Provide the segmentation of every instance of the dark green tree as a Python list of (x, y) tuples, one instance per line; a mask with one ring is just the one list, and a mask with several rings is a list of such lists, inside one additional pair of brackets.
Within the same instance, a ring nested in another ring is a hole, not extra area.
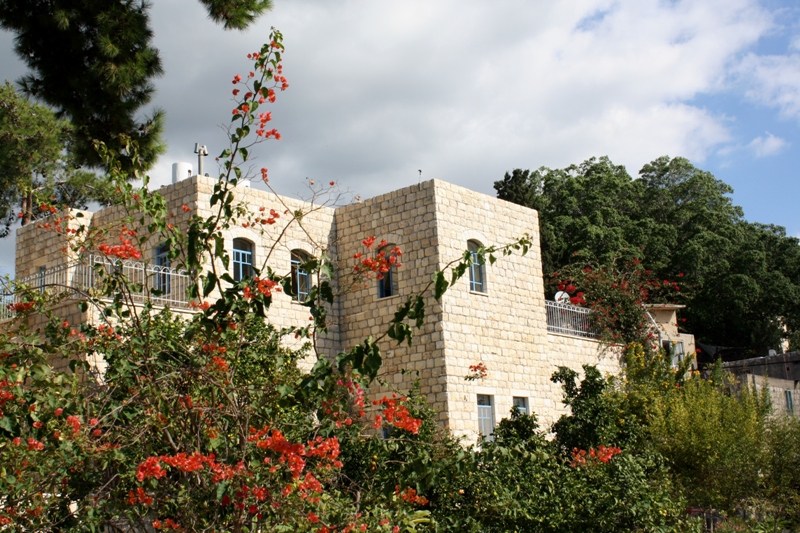
[(702, 343), (747, 348), (762, 354), (769, 348), (780, 348), (782, 340), (790, 339), (794, 348), (798, 346), (800, 287), (800, 244), (796, 238), (788, 237), (783, 228), (745, 221), (741, 208), (731, 202), (732, 188), (708, 172), (697, 168), (684, 158), (661, 157), (642, 167), (639, 179), (635, 179), (604, 156), (562, 169), (515, 170), (494, 184), (500, 198), (536, 209), (539, 213), (543, 268), (546, 276), (571, 265), (612, 265), (621, 258), (641, 261), (653, 277), (681, 281), (687, 330), (695, 334)]
[[(166, 150), (162, 138), (164, 113), (157, 109), (145, 118), (139, 115), (151, 100), (154, 90), (152, 80), (163, 73), (157, 49), (153, 47), (147, 2), (143, 0), (0, 0), (0, 27), (16, 34), (15, 51), (32, 71), (19, 82), (25, 93), (51, 106), (73, 123), (75, 131), (73, 151), (79, 163), (94, 167), (102, 167), (102, 161), (95, 152), (94, 140), (99, 140), (118, 153), (125, 168), (133, 168), (119, 136), (124, 134), (138, 141), (140, 157), (148, 168)], [(244, 29), (259, 15), (271, 7), (271, 0), (201, 0), (213, 20), (223, 24), (226, 29)]]

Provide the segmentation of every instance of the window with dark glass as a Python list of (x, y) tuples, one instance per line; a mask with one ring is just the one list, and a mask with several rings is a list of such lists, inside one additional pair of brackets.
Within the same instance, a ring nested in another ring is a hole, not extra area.
[(254, 262), (254, 247), (253, 243), (245, 239), (238, 238), (233, 240), (233, 277), (236, 282), (252, 277)]
[(311, 280), (310, 273), (303, 269), (303, 265), (308, 259), (308, 255), (300, 250), (295, 250), (291, 252), (291, 276), (293, 300), (303, 302), (308, 298), (311, 286)]
[[(383, 298), (393, 296), (398, 294), (397, 277), (397, 268), (395, 264), (392, 263), (388, 271), (384, 273), (382, 279), (378, 279), (378, 297)], [(392, 249), (395, 249), (395, 244), (388, 244), (379, 250), (379, 253), (382, 252), (388, 257)]]
[(170, 249), (168, 244), (162, 244), (156, 248), (155, 261), (156, 267), (156, 289), (163, 292), (165, 294), (169, 294), (170, 290), (170, 262), (169, 253)]
[(485, 273), (485, 266), (478, 254), (481, 245), (478, 242), (470, 240), (468, 243), (468, 249), (470, 252), (471, 257), (470, 270), (470, 290), (473, 292), (486, 292)]

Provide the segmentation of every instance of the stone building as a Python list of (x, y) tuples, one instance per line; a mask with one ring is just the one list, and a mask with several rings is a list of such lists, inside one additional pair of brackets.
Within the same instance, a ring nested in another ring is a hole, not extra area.
[(800, 398), (800, 352), (795, 351), (779, 354), (772, 354), (764, 357), (750, 358), (733, 361), (727, 361), (722, 364), (723, 368), (735, 375), (743, 385), (749, 386), (756, 390), (766, 388), (769, 393), (774, 414), (781, 414), (794, 415), (798, 409), (794, 406)]
[[(248, 276), (249, 264), (292, 274), (301, 290), (308, 281), (296, 265), (304, 256), (325, 253), (338, 264), (337, 280), (342, 287), (352, 270), (354, 254), (365, 251), (361, 240), (371, 235), (403, 249), (402, 268), (393, 271), (385, 280), (343, 292), (330, 311), (331, 332), (320, 342), (321, 351), (329, 355), (384, 332), (398, 305), (410, 295), (422, 291), (436, 273), (473, 246), (509, 243), (528, 232), (534, 243), (527, 255), (516, 254), (500, 258), (494, 266), (475, 264), (467, 276), (445, 293), (440, 302), (426, 296), (426, 319), (423, 329), (415, 333), (413, 346), (398, 346), (387, 338), (381, 347), (385, 359), (381, 374), (387, 385), (369, 391), (379, 397), (389, 390), (408, 390), (416, 378), (443, 426), (469, 439), (491, 431), (498, 419), (507, 416), (513, 406), (537, 414), (545, 427), (564, 412), (561, 389), (549, 379), (559, 365), (580, 371), (583, 364), (596, 364), (605, 374), (619, 371), (618, 356), (608, 352), (587, 331), (586, 310), (545, 300), (537, 216), (536, 211), (438, 180), (432, 180), (338, 208), (316, 206), (249, 187), (237, 187), (237, 193), (253, 209), (312, 209), (299, 223), (289, 227), (279, 243), (274, 237), (283, 229), (283, 218), (266, 232), (242, 225), (225, 231), (225, 245), (232, 254), (234, 275)], [(64, 237), (33, 224), (17, 230), (16, 277), (44, 288), (54, 283), (76, 287), (87, 284), (88, 262), (105, 260), (64, 254)], [(185, 292), (186, 274), (170, 268), (161, 244), (154, 241), (143, 251), (142, 262), (128, 262), (123, 267), (146, 286), (167, 290), (153, 302), (180, 312), (188, 312)], [(179, 228), (193, 214), (210, 215), (209, 202), (215, 181), (197, 174), (160, 189)], [(276, 326), (307, 323), (308, 312), (287, 294), (275, 296), (269, 317)], [(124, 214), (121, 207), (109, 207), (70, 222), (105, 228), (120, 224)], [(82, 314), (73, 301), (65, 301), (58, 312), (73, 323), (97, 320), (90, 310)], [(468, 382), (469, 367), (479, 362), (487, 368), (486, 377)]]
[[(677, 366), (680, 363), (688, 356), (693, 356), (696, 350), (695, 341), (693, 334), (682, 333), (679, 331), (678, 322), (677, 311), (686, 307), (685, 305), (669, 304), (650, 304), (646, 306), (648, 312), (653, 320), (659, 336), (660, 343), (667, 353), (671, 353), (673, 358), (673, 364)], [(692, 368), (696, 368), (695, 363)]]

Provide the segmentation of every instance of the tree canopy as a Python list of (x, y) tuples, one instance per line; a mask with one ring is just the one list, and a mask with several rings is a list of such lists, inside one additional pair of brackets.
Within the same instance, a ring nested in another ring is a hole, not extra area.
[(687, 305), (685, 327), (703, 342), (717, 345), (746, 348), (762, 353), (771, 348), (780, 349), (782, 340), (789, 339), (797, 347), (800, 328), (800, 244), (780, 227), (745, 221), (741, 208), (731, 202), (732, 188), (708, 172), (697, 168), (684, 158), (671, 158), (664, 156), (645, 165), (634, 180), (622, 166), (614, 165), (607, 157), (595, 158), (562, 169), (514, 170), (494, 185), (499, 197), (539, 211), (543, 264), (545, 276), (568, 265), (609, 264), (622, 257), (640, 260), (654, 276), (669, 279), (683, 278), (682, 303)]
[(68, 121), (57, 118), (51, 110), (44, 106), (30, 102), (19, 96), (9, 83), (0, 86), (0, 185), (0, 219), (4, 225), (0, 232), (0, 236), (6, 236), (12, 223), (19, 219), (24, 226), (39, 216), (39, 204), (64, 204), (76, 207), (85, 207), (86, 202), (92, 199), (100, 199), (103, 195), (100, 181), (95, 174), (77, 169), (70, 150), (74, 137), (74, 130)]
[[(124, 167), (132, 168), (119, 134), (138, 140), (139, 154), (147, 169), (166, 150), (162, 139), (164, 111), (156, 110), (146, 117), (139, 116), (144, 107), (151, 102), (154, 90), (152, 81), (163, 73), (158, 51), (153, 45), (147, 2), (143, 0), (34, 0), (22, 2), (14, 0), (0, 0), (0, 27), (16, 34), (15, 51), (33, 72), (19, 80), (23, 91), (56, 109), (59, 115), (69, 119), (75, 127), (74, 152), (78, 163), (95, 167), (102, 166), (102, 161), (95, 151), (94, 140), (100, 140), (119, 154)], [(271, 0), (201, 0), (211, 19), (229, 29), (244, 29), (262, 13), (271, 8)]]

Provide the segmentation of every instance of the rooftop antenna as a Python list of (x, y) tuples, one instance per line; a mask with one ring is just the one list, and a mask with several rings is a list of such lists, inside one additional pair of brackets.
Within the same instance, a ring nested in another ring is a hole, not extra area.
[(198, 154), (198, 168), (197, 175), (203, 175), (203, 157), (208, 155), (208, 151), (206, 145), (200, 145), (199, 143), (195, 143), (194, 153)]

